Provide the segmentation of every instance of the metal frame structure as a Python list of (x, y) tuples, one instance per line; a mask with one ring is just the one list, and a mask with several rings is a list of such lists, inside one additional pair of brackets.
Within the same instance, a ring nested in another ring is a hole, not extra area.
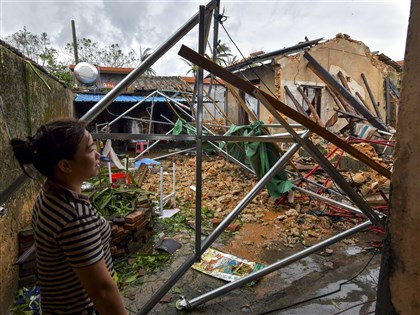
[[(212, 10), (218, 15), (220, 0), (213, 0), (205, 6), (200, 6), (199, 12), (195, 15), (137, 68), (118, 84), (100, 101), (80, 119), (90, 123), (103, 110), (129, 85), (140, 75), (151, 66), (168, 50), (197, 24), (199, 24), (199, 54), (183, 46), (179, 54), (186, 59), (199, 66), (197, 80), (197, 113), (191, 111), (196, 117), (189, 117), (196, 121), (196, 136), (175, 135), (157, 135), (109, 134), (97, 133), (92, 136), (97, 139), (126, 139), (175, 140), (179, 141), (192, 140), (196, 142), (196, 208), (195, 251), (149, 300), (137, 314), (147, 314), (189, 269), (195, 262), (199, 261), (203, 252), (211, 246), (216, 239), (278, 172), (282, 170), (300, 148), (304, 148), (334, 181), (356, 206), (355, 208), (322, 196), (323, 201), (331, 202), (355, 213), (366, 215), (367, 221), (302, 251), (281, 260), (259, 271), (188, 301), (184, 296), (177, 304), (177, 308), (189, 310), (248, 282), (261, 277), (339, 241), (344, 238), (363, 230), (372, 224), (381, 225), (382, 221), (380, 215), (371, 209), (365, 201), (319, 151), (310, 139), (310, 134), (314, 132), (336, 145), (385, 176), (390, 178), (390, 172), (365, 156), (342, 140), (284, 104), (256, 88), (252, 85), (203, 57), (210, 27)], [(203, 135), (203, 68), (237, 88), (257, 98), (287, 131), (294, 142), (275, 164), (246, 195), (206, 239), (201, 239), (202, 146), (203, 141), (250, 141), (271, 142), (284, 141), (285, 137), (273, 136), (266, 136), (252, 137)], [(285, 120), (280, 113), (284, 114), (301, 124), (309, 130), (298, 133)], [(315, 197), (313, 193), (298, 187), (293, 187), (303, 193), (310, 194)], [(372, 122), (385, 129), (387, 128), (372, 118)]]
[[(195, 251), (148, 301), (137, 314), (147, 314), (191, 267), (195, 262), (199, 261), (202, 255), (228, 226), (279, 171), (284, 168), (298, 150), (303, 147), (312, 157), (329, 175), (357, 207), (353, 207), (325, 197), (319, 196), (295, 185), (294, 189), (320, 199), (340, 206), (356, 214), (363, 214), (369, 219), (365, 222), (302, 251), (279, 261), (257, 272), (188, 301), (184, 296), (177, 304), (177, 308), (189, 310), (209, 300), (221, 295), (250, 281), (261, 277), (358, 232), (373, 224), (381, 225), (381, 217), (373, 211), (360, 195), (356, 193), (350, 185), (319, 151), (309, 138), (312, 130), (318, 134), (367, 164), (385, 176), (390, 177), (389, 171), (383, 168), (335, 136), (324, 129), (315, 128), (314, 124), (306, 117), (297, 116), (293, 110), (289, 111), (287, 105), (276, 103), (266, 94), (257, 89), (251, 84), (239, 78), (214, 64), (203, 57), (211, 19), (210, 10), (219, 7), (219, 1), (212, 1), (206, 7), (200, 6), (199, 12), (166, 43), (159, 48), (157, 53), (148, 58), (143, 64), (122, 81), (86, 114), (82, 119), (88, 121), (93, 119), (112, 102), (115, 97), (139, 75), (145, 71), (161, 55), (163, 50), (169, 47), (195, 25), (199, 21), (199, 54), (182, 46), (180, 53), (181, 56), (199, 66), (197, 78), (197, 112), (191, 111), (197, 117), (186, 115), (196, 122), (196, 137), (181, 135), (177, 136), (167, 135), (94, 134), (94, 138), (109, 139), (149, 139), (158, 140), (162, 139), (183, 141), (192, 140), (196, 142), (196, 204)], [(284, 141), (285, 137), (269, 136), (252, 137), (203, 135), (203, 129), (208, 129), (203, 126), (203, 68), (218, 76), (227, 82), (258, 99), (287, 131), (295, 143), (283, 154), (275, 164), (215, 229), (206, 239), (201, 240), (202, 158), (202, 141), (252, 141), (269, 142)], [(310, 130), (299, 133), (280, 115), (279, 111), (301, 124)], [(171, 100), (181, 111), (183, 110), (176, 101)]]

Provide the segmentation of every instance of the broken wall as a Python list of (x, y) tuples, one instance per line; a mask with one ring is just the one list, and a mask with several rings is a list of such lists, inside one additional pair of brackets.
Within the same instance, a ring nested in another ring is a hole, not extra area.
[[(340, 82), (337, 76), (337, 72), (341, 71), (345, 77), (353, 95), (358, 91), (373, 114), (376, 115), (366, 87), (360, 74), (364, 73), (375, 100), (380, 103), (379, 109), (383, 118), (386, 118), (384, 78), (388, 76), (398, 85), (399, 75), (395, 69), (380, 61), (376, 56), (372, 54), (367, 46), (361, 42), (350, 39), (347, 35), (337, 35), (337, 37), (315, 46), (308, 50), (312, 57)], [(336, 112), (333, 110), (338, 108), (333, 99), (326, 89), (324, 82), (307, 67), (308, 62), (303, 56), (303, 54), (294, 55), (281, 57), (275, 60), (275, 79), (277, 86), (277, 97), (282, 101), (294, 109), (297, 109), (285, 92), (284, 87), (288, 86), (295, 98), (302, 104), (302, 97), (297, 88), (298, 85), (317, 87), (321, 87), (321, 113), (320, 118), (324, 123)], [(334, 127), (335, 130), (341, 129), (346, 123), (342, 117)]]
[[(68, 117), (73, 115), (73, 93), (61, 83), (47, 74), (41, 69), (28, 61), (6, 44), (0, 42), (0, 139), (1, 143), (0, 150), (1, 161), (0, 166), (0, 191), (2, 192), (22, 173), (17, 162), (15, 160), (9, 142), (11, 138), (28, 136), (34, 133), (38, 126), (52, 119), (60, 117)], [(0, 314), (6, 314), (8, 309), (14, 298), (18, 282), (17, 267), (12, 265), (18, 257), (18, 231), (30, 226), (31, 213), (34, 202), (41, 185), (35, 181), (27, 180), (23, 186), (3, 205), (7, 211), (6, 215), (0, 218)]]

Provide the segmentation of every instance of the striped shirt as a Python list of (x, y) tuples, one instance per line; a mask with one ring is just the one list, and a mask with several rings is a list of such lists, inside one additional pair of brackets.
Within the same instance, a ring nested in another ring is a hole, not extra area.
[(110, 226), (106, 220), (100, 216), (90, 203), (86, 196), (77, 194), (47, 179), (36, 201), (32, 217), (32, 221), (35, 233), (36, 259), (39, 285), (41, 289), (41, 308), (43, 315), (54, 314), (80, 314), (94, 306), (78, 279), (74, 269), (89, 266), (99, 261), (103, 258), (111, 274), (114, 273), (109, 243), (110, 237)]

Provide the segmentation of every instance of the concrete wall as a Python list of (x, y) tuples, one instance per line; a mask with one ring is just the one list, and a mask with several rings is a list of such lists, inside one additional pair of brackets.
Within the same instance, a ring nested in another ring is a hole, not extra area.
[[(380, 110), (383, 118), (385, 118), (384, 78), (389, 75), (393, 78), (398, 78), (398, 75), (394, 69), (378, 60), (378, 58), (370, 53), (369, 48), (361, 42), (350, 39), (344, 36), (337, 36), (337, 37), (315, 46), (308, 51), (330, 74), (335, 76), (340, 70), (346, 77), (353, 94), (358, 91), (368, 105), (371, 112), (375, 113), (365, 86), (362, 79), (361, 74), (364, 73), (374, 96), (376, 101), (380, 103)], [(297, 100), (302, 102), (302, 97), (297, 90), (297, 85), (308, 85), (325, 87), (325, 83), (307, 67), (308, 61), (303, 57), (303, 53), (297, 55), (282, 57), (275, 60), (276, 84), (278, 88), (277, 93), (278, 98), (295, 109), (295, 107), (289, 97), (286, 97), (284, 86), (287, 85)], [(332, 97), (331, 97), (324, 87), (322, 90), (321, 102), (322, 106), (321, 119), (325, 123), (334, 113), (334, 108), (337, 108)], [(339, 129), (346, 123), (343, 121), (336, 124), (335, 129)]]
[(418, 108), (420, 101), (420, 91), (419, 87), (420, 77), (420, 32), (420, 2), (412, 0), (403, 76), (401, 102), (398, 117), (397, 142), (395, 154), (395, 160), (392, 178), (392, 191), (390, 199), (390, 215), (388, 219), (387, 240), (382, 258), (382, 262), (378, 293), (376, 314), (380, 315), (393, 314), (420, 314), (420, 256), (418, 252), (418, 247), (420, 235), (420, 188), (419, 184), (420, 164), (420, 128), (419, 124), (420, 118), (420, 112)]
[[(0, 191), (4, 191), (22, 172), (13, 157), (11, 148), (8, 144), (11, 137), (27, 137), (30, 133), (28, 116), (34, 133), (39, 125), (54, 118), (72, 116), (73, 112), (73, 93), (57, 81), (40, 70), (28, 65), (23, 58), (11, 50), (7, 45), (0, 43), (0, 154), (1, 158), (0, 169)], [(40, 186), (37, 182), (28, 180), (24, 185), (4, 206), (7, 210), (7, 214), (0, 219), (0, 314), (6, 314), (7, 309), (13, 301), (17, 286), (17, 267), (12, 265), (18, 256), (18, 242), (17, 235), (20, 230), (30, 225), (32, 207)], [(31, 102), (28, 108), (28, 98)], [(46, 85), (40, 78), (45, 79)]]

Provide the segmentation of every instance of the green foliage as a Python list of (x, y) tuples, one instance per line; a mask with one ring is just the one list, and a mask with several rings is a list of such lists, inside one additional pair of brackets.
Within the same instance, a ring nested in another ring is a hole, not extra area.
[(132, 285), (138, 282), (144, 274), (145, 272), (150, 273), (156, 273), (162, 270), (165, 264), (170, 260), (171, 256), (169, 253), (163, 252), (159, 252), (151, 255), (143, 254), (134, 254), (130, 256), (125, 260), (118, 263), (114, 266), (115, 270), (118, 276), (113, 278), (117, 278), (117, 283), (120, 287)]
[(134, 187), (125, 188), (122, 184), (120, 187), (115, 188), (107, 187), (96, 192), (92, 195), (91, 200), (92, 205), (96, 208), (101, 215), (107, 218), (109, 218), (115, 215), (119, 215), (123, 216), (130, 212), (134, 211), (139, 204), (143, 204), (148, 203), (150, 192)]
[(67, 65), (63, 62), (59, 60), (59, 53), (56, 48), (53, 47), (47, 33), (42, 33), (39, 35), (33, 34), (24, 26), (22, 30), (14, 33), (5, 38), (6, 42), (21, 52), (27, 57), (45, 68), (45, 70), (70, 86), (73, 84), (73, 76)]

